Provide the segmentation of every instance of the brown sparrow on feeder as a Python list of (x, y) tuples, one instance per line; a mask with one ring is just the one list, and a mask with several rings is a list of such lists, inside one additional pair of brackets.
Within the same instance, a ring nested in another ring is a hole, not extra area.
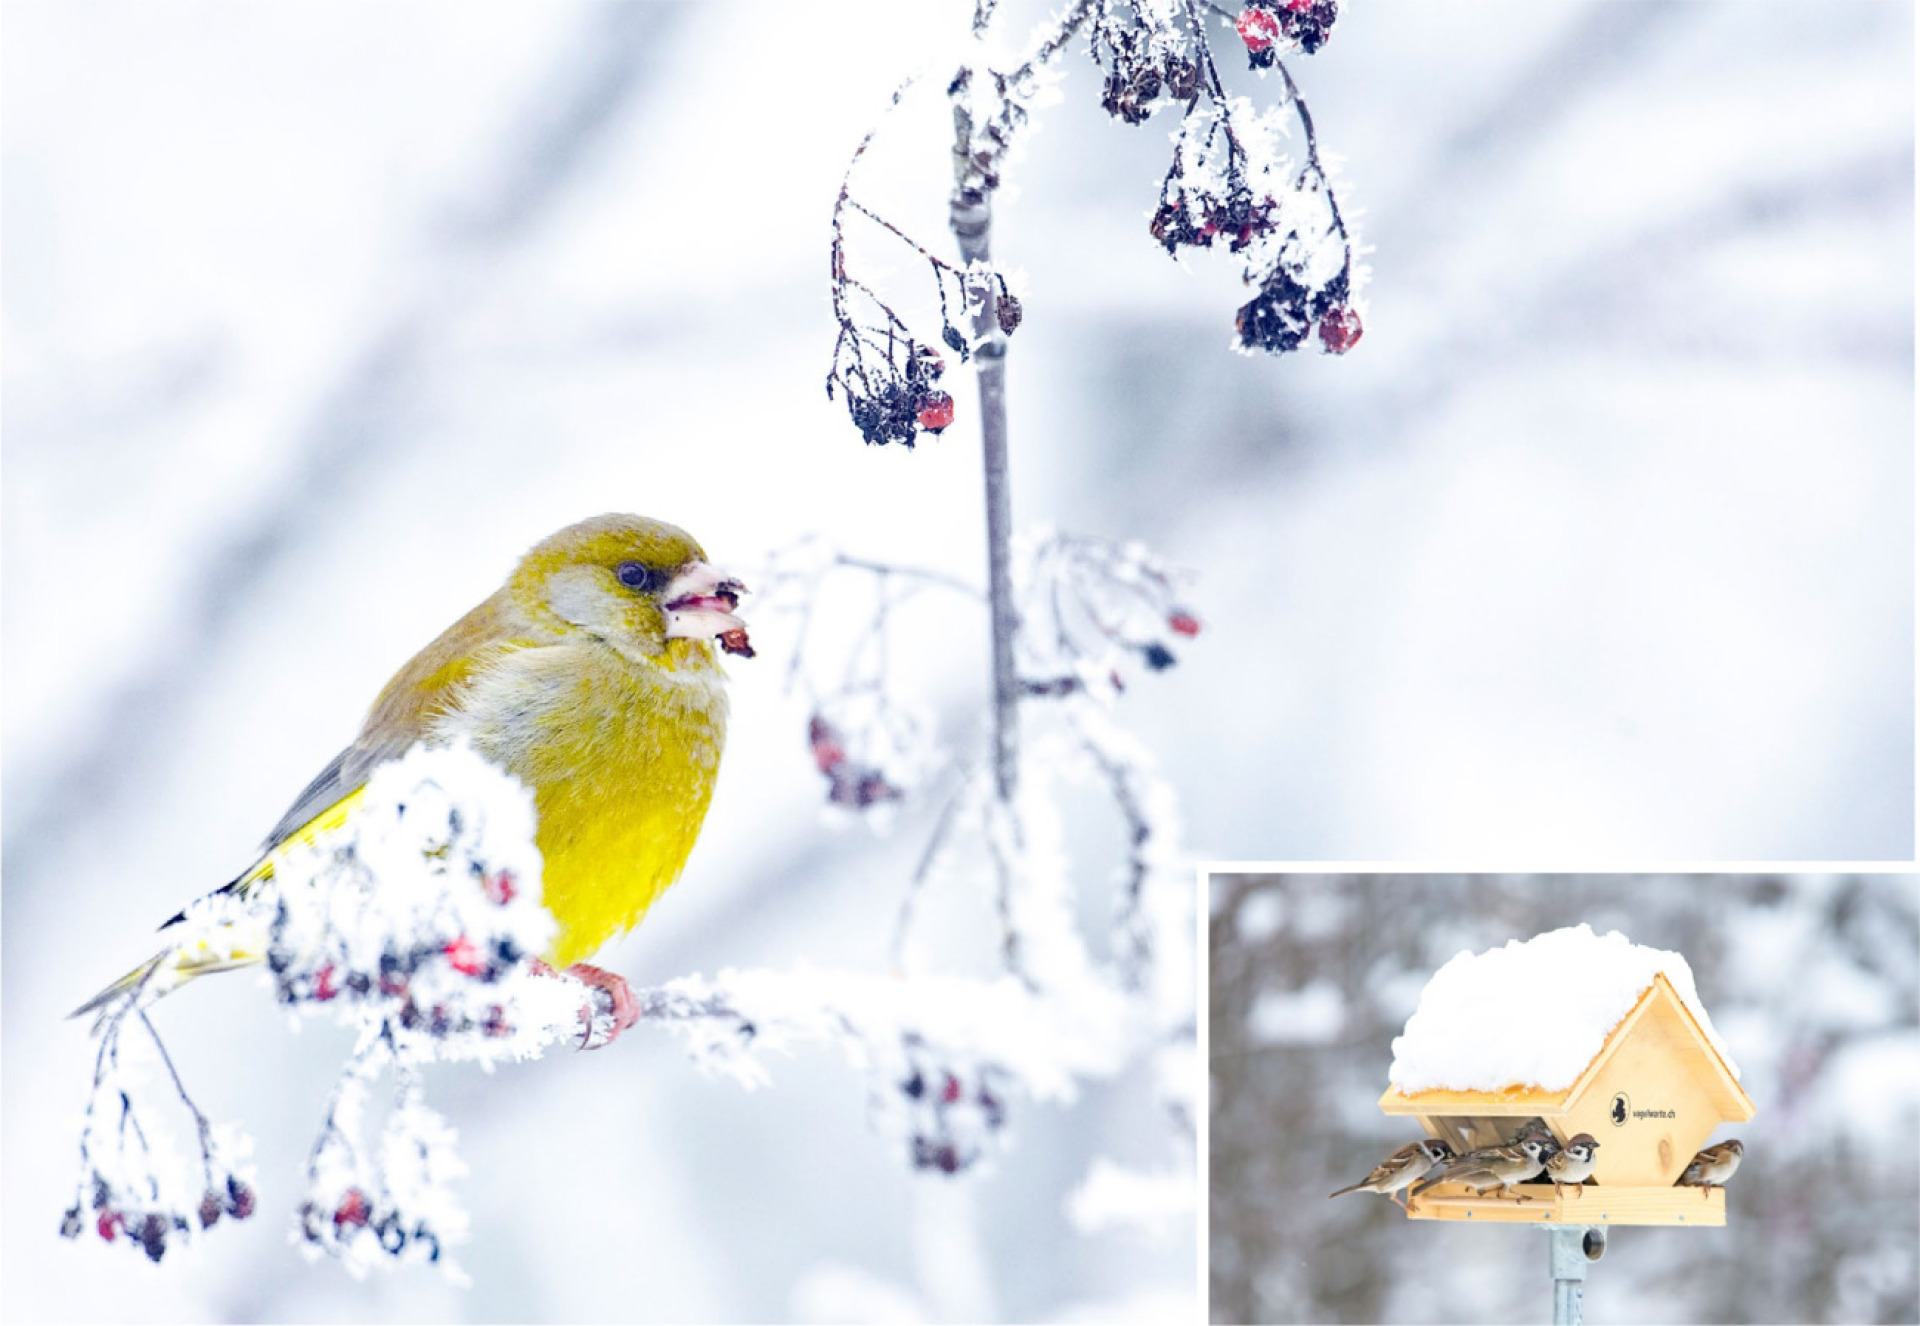
[(1429, 1138), (1421, 1142), (1403, 1147), (1377, 1165), (1363, 1181), (1329, 1194), (1334, 1197), (1361, 1190), (1383, 1194), (1404, 1207), (1406, 1203), (1397, 1194), (1402, 1189), (1422, 1178), (1436, 1166), (1444, 1163), (1453, 1157), (1452, 1147), (1443, 1140)]
[(1738, 1169), (1744, 1154), (1744, 1145), (1740, 1140), (1732, 1139), (1701, 1150), (1686, 1167), (1675, 1186), (1700, 1186), (1705, 1200), (1709, 1190), (1715, 1187), (1723, 1187)]
[(1575, 1186), (1577, 1196), (1583, 1196), (1581, 1186), (1591, 1174), (1595, 1164), (1595, 1153), (1600, 1144), (1591, 1134), (1581, 1133), (1570, 1139), (1564, 1148), (1552, 1155), (1546, 1162), (1546, 1173), (1554, 1183), (1557, 1197), (1562, 1184)]
[[(1481, 1148), (1470, 1151), (1444, 1166), (1438, 1174), (1424, 1180), (1409, 1192), (1409, 1196), (1416, 1196), (1440, 1182), (1460, 1181), (1480, 1193), (1495, 1187), (1510, 1188), (1538, 1176), (1557, 1147), (1549, 1140), (1530, 1137), (1517, 1145)], [(1530, 1201), (1530, 1197), (1522, 1195), (1517, 1200)]]

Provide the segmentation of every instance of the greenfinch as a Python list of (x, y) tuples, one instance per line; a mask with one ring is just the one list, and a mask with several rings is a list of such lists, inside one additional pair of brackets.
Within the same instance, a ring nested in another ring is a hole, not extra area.
[[(547, 961), (608, 992), (618, 1030), (637, 1014), (623, 980), (579, 961), (638, 922), (682, 872), (708, 809), (725, 740), (727, 701), (715, 646), (751, 658), (744, 622), (734, 614), (744, 587), (710, 567), (698, 542), (672, 524), (612, 513), (569, 526), (532, 547), (502, 586), (404, 664), (378, 695), (358, 735), (305, 789), (268, 836), (257, 861), (222, 891), (242, 894), (273, 874), (275, 853), (289, 843), (310, 840), (348, 821), (374, 768), (419, 743), (466, 739), (477, 751), (521, 780), (534, 794), (545, 903), (559, 927)], [(213, 963), (168, 952), (135, 970), (75, 1012), (91, 1012), (150, 979), (172, 958), (167, 987), (198, 975), (260, 960), (258, 953)]]

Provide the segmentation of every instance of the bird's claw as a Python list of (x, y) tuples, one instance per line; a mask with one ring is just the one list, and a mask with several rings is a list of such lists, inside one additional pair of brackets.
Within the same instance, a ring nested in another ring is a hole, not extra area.
[[(640, 1019), (640, 1007), (625, 977), (585, 963), (575, 963), (563, 974), (588, 986), (589, 1001), (580, 1008), (581, 1037), (578, 1047), (583, 1050), (600, 1048), (610, 1043)], [(532, 968), (539, 974), (558, 975), (551, 966), (536, 959)]]
[(640, 1019), (640, 1008), (627, 981), (619, 975), (585, 963), (578, 963), (568, 967), (568, 974), (588, 986), (593, 996), (592, 1002), (581, 1009), (582, 1033), (580, 1049), (595, 1049), (610, 1043)]

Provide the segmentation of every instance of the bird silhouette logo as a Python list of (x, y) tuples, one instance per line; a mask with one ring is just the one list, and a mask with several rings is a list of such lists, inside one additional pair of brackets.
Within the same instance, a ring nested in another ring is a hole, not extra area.
[(1624, 1125), (1629, 1117), (1630, 1104), (1628, 1096), (1624, 1092), (1616, 1095), (1611, 1104), (1610, 1115), (1612, 1122), (1617, 1126)]

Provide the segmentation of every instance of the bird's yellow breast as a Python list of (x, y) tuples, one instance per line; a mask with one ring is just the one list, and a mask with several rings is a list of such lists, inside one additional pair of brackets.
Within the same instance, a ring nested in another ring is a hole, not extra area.
[(537, 844), (543, 856), (544, 899), (561, 928), (548, 961), (562, 967), (590, 955), (609, 939), (634, 925), (682, 871), (709, 806), (724, 740), (727, 709), (721, 674), (706, 642), (676, 641), (659, 661), (633, 660), (598, 641), (515, 648), (478, 673), (464, 690), (459, 708), (435, 724), (441, 735), (461, 735), (533, 789), (538, 817)]

